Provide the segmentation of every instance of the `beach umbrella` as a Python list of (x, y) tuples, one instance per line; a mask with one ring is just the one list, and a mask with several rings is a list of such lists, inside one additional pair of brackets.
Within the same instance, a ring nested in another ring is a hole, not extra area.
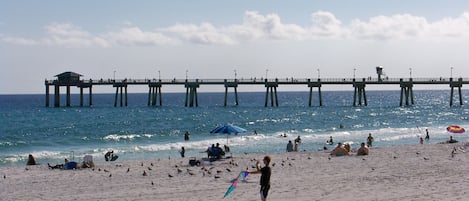
[(457, 125), (451, 125), (447, 127), (447, 131), (453, 133), (464, 133), (465, 131), (466, 130), (462, 127)]
[(242, 133), (247, 131), (246, 129), (233, 125), (225, 125), (223, 126), (219, 126), (212, 130), (210, 133), (214, 133), (225, 134), (227, 135), (227, 145), (228, 143), (228, 135), (233, 134), (238, 135), (236, 134)]

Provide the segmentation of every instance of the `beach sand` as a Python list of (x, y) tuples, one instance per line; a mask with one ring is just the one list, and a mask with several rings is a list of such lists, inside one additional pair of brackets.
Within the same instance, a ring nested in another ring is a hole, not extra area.
[[(469, 147), (464, 147), (462, 143), (456, 144), (441, 144), (407, 145), (378, 148), (371, 148), (368, 156), (354, 156), (331, 157), (325, 152), (307, 152), (272, 154), (272, 168), (271, 187), (268, 200), (296, 200), (300, 201), (319, 200), (448, 200), (469, 200)], [(17, 167), (0, 167), (0, 200), (172, 200), (176, 201), (195, 200), (236, 200), (240, 201), (259, 200), (259, 182), (260, 174), (249, 174), (246, 182), (238, 182), (238, 186), (226, 199), (222, 199), (232, 180), (243, 170), (254, 170), (255, 160), (261, 160), (264, 155), (246, 154), (210, 163), (205, 161), (201, 166), (188, 166), (189, 158), (165, 159), (145, 161), (124, 161), (106, 162), (101, 158), (95, 158), (95, 169), (61, 170), (52, 170), (47, 167), (47, 162), (41, 165)], [(452, 153), (456, 146), (456, 152)]]

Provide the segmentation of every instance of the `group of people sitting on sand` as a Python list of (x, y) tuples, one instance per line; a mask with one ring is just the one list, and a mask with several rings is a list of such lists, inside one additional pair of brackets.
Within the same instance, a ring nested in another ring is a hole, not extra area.
[[(343, 144), (339, 142), (336, 148), (332, 150), (330, 154), (334, 156), (341, 156), (350, 155), (351, 151), (351, 147), (348, 143), (344, 145)], [(367, 155), (369, 154), (369, 150), (368, 147), (365, 146), (365, 143), (361, 143), (361, 145), (359, 149), (357, 149), (356, 154), (358, 156), (363, 155)]]
[(225, 157), (225, 153), (230, 151), (228, 146), (224, 145), (225, 150), (224, 150), (221, 148), (219, 143), (216, 143), (216, 147), (215, 144), (212, 144), (212, 146), (207, 148), (208, 149), (204, 152), (207, 152), (207, 155), (209, 159), (214, 160), (221, 159), (224, 155)]

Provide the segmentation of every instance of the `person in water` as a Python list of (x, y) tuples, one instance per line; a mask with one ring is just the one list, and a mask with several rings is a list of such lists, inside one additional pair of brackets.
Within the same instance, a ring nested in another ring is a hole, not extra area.
[(293, 144), (291, 140), (290, 139), (287, 145), (286, 150), (288, 152), (292, 152), (293, 150)]
[(449, 143), (457, 143), (458, 141), (454, 139), (453, 140), (453, 136), (450, 136), (450, 139), (446, 142)]
[(182, 146), (180, 152), (182, 158), (186, 157), (185, 156), (185, 150), (184, 146)]
[(367, 138), (367, 145), (368, 147), (372, 147), (372, 142), (373, 144), (374, 139), (371, 134), (370, 132), (369, 135)]

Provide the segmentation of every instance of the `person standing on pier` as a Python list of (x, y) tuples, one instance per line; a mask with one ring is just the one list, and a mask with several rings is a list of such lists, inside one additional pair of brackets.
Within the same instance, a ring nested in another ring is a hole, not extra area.
[(367, 139), (367, 147), (372, 147), (372, 142), (373, 144), (374, 139), (371, 134), (370, 132), (369, 135)]

